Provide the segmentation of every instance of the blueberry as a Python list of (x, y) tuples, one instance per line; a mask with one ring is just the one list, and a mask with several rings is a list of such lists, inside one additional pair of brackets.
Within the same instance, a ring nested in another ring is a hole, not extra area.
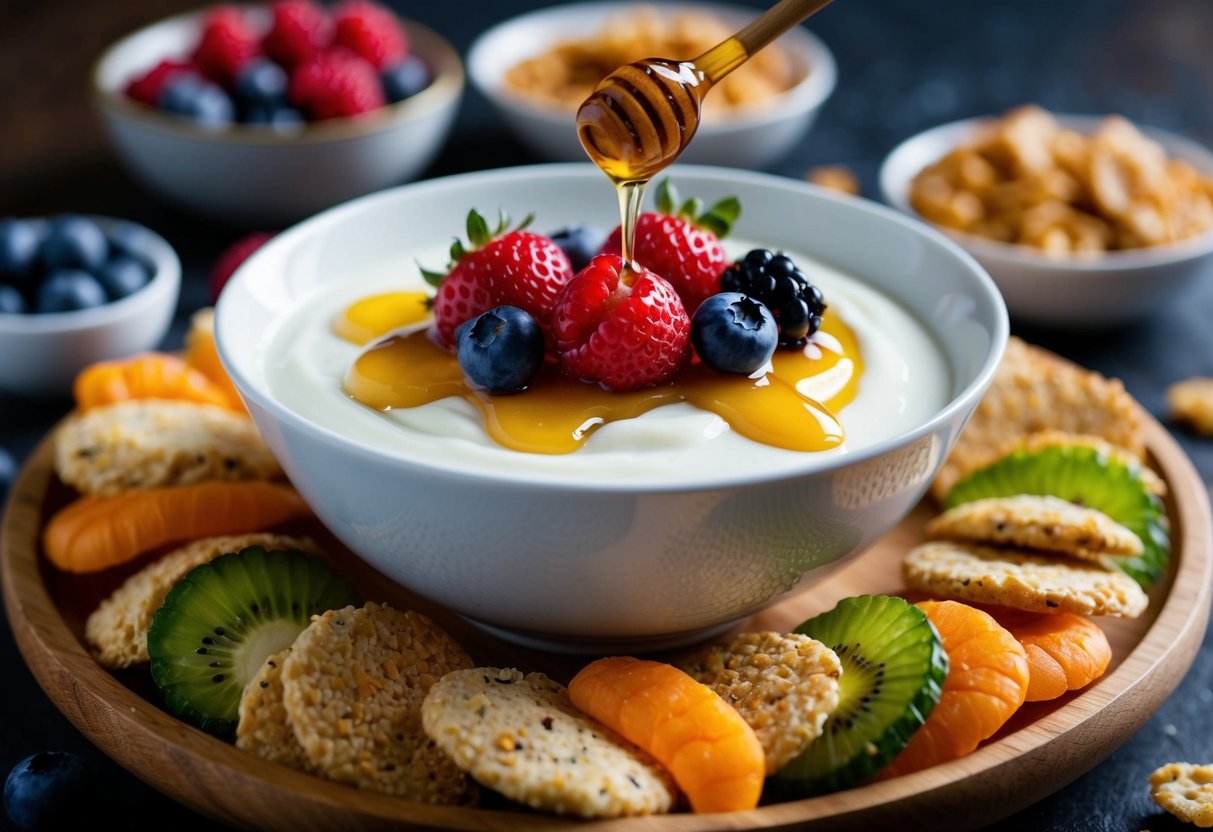
[(583, 270), (591, 259), (600, 252), (607, 238), (607, 231), (587, 224), (560, 229), (548, 235), (568, 256), (575, 272)]
[(81, 310), (103, 305), (107, 302), (106, 292), (99, 281), (89, 273), (76, 269), (61, 269), (50, 274), (37, 289), (36, 312), (41, 313), (57, 313)]
[(30, 832), (71, 828), (78, 826), (92, 807), (96, 806), (98, 795), (93, 775), (83, 760), (77, 755), (65, 752), (39, 752), (19, 762), (8, 775), (4, 788), (4, 805), (9, 818), (19, 827)]
[(108, 235), (110, 257), (124, 256), (133, 258), (146, 265), (145, 249), (147, 245), (147, 232), (139, 225), (128, 222), (122, 222), (117, 224), (109, 230)]
[(108, 260), (95, 275), (110, 300), (118, 300), (134, 293), (146, 285), (149, 280), (149, 273), (142, 262), (129, 256), (121, 255)]
[(427, 64), (418, 56), (411, 56), (382, 70), (380, 77), (385, 96), (390, 103), (402, 101), (415, 95), (428, 87), (431, 81), (431, 73)]
[(285, 70), (277, 64), (267, 59), (258, 59), (247, 64), (236, 75), (234, 81), (234, 90), (236, 98), (240, 103), (248, 106), (259, 105), (277, 105), (286, 103), (288, 84), (288, 76)]
[(266, 127), (281, 133), (292, 133), (302, 129), (305, 123), (305, 118), (301, 112), (288, 106), (256, 105), (246, 111), (244, 120), (247, 124)]
[(14, 286), (5, 284), (0, 284), (0, 314), (21, 314), (27, 311), (27, 306), (24, 295)]
[(91, 271), (100, 268), (108, 254), (109, 244), (100, 227), (90, 218), (77, 215), (67, 215), (55, 219), (51, 224), (46, 238), (42, 245), (41, 254), (43, 265), (48, 272), (66, 268), (77, 268)]
[(5, 448), (0, 447), (0, 498), (2, 498), (15, 479), (17, 471), (16, 463), (12, 455)]
[(161, 91), (156, 103), (159, 109), (192, 119), (207, 128), (225, 127), (234, 121), (234, 105), (223, 89), (214, 84), (192, 75), (181, 75), (170, 80)]
[(705, 300), (696, 311), (691, 322), (691, 340), (700, 358), (715, 371), (749, 375), (758, 371), (770, 361), (778, 343), (779, 333), (775, 319), (766, 306), (758, 301), (739, 293), (726, 292), (714, 295)]
[(466, 376), (475, 384), (495, 394), (515, 393), (525, 389), (544, 362), (544, 337), (536, 321), (526, 312), (516, 307), (500, 306), (462, 324), (457, 331), (457, 355), (460, 366)]
[(0, 220), (0, 277), (7, 277), (11, 279), (27, 279), (36, 269), (40, 240), (39, 234), (33, 224), (27, 221), (16, 219)]

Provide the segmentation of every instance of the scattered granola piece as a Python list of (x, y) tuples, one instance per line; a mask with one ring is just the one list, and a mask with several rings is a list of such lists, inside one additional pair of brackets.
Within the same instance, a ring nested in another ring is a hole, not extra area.
[(1186, 422), (1199, 432), (1206, 435), (1213, 435), (1213, 378), (1195, 377), (1171, 385), (1167, 391), (1167, 398), (1172, 417), (1177, 420)]
[(1149, 778), (1152, 797), (1159, 806), (1181, 820), (1201, 828), (1213, 828), (1213, 764), (1199, 765), (1188, 763), (1169, 763), (1154, 771)]

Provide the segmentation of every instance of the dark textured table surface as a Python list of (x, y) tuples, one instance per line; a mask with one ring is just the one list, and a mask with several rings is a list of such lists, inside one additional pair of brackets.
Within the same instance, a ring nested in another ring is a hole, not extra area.
[[(840, 0), (815, 18), (811, 27), (832, 47), (839, 63), (840, 83), (810, 136), (772, 171), (798, 178), (812, 164), (843, 163), (857, 170), (868, 194), (875, 193), (875, 172), (882, 157), (901, 139), (933, 124), (1033, 101), (1062, 112), (1115, 112), (1213, 144), (1213, 0), (983, 0), (865, 0)], [(134, 0), (118, 4), (95, 0), (0, 1), (0, 216), (76, 210), (129, 217), (153, 227), (177, 247), (186, 268), (179, 317), (166, 346), (180, 344), (183, 315), (206, 302), (205, 275), (216, 254), (240, 233), (176, 213), (143, 194), (112, 162), (86, 104), (87, 66), (108, 40), (196, 0)], [(1152, 805), (1144, 784), (1148, 772), (1171, 760), (1213, 761), (1213, 636), (1208, 636), (1191, 672), (1154, 718), (1104, 763), (1046, 799), (990, 829), (1110, 832), (1183, 828)], [(1108, 332), (1016, 331), (1085, 365), (1120, 378), (1149, 411), (1162, 417), (1165, 385), (1193, 374), (1213, 375), (1213, 273), (1183, 296), (1171, 298), (1155, 317), (1134, 327)], [(102, 756), (53, 708), (24, 667), (6, 625), (0, 625), (0, 738), (0, 773), (33, 751), (51, 748), (80, 752), (93, 764), (113, 799), (113, 823), (124, 829), (212, 829), (215, 825), (160, 796)], [(485, 102), (469, 90), (454, 136), (427, 176), (536, 161), (503, 132)], [(445, 33), (462, 52), (485, 27), (544, 3), (531, 0), (470, 0), (460, 3), (394, 1), (396, 9)], [(70, 405), (67, 400), (35, 401), (0, 395), (0, 445), (20, 461)], [(1213, 442), (1180, 430), (1176, 434), (1208, 483), (1213, 477)]]

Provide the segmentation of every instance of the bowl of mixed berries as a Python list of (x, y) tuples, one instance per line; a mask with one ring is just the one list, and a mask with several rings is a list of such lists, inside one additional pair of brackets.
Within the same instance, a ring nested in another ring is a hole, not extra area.
[(0, 391), (32, 395), (62, 394), (68, 390), (75, 375), (87, 364), (133, 354), (157, 347), (169, 328), (179, 292), (182, 269), (176, 253), (165, 240), (147, 228), (125, 220), (67, 213), (53, 218), (0, 218)]
[(132, 33), (109, 48), (95, 66), (93, 81), (95, 103), (121, 160), (143, 185), (187, 209), (234, 224), (283, 225), (348, 199), (416, 177), (438, 153), (453, 124), (464, 85), (463, 67), (457, 53), (443, 37), (369, 0), (343, 0), (329, 8), (308, 0), (279, 0), (270, 5), (245, 7), (222, 5), (164, 20)]

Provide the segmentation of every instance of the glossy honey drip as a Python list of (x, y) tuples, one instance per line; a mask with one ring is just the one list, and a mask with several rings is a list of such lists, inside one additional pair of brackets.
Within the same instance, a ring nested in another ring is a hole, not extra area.
[(430, 317), (430, 297), (425, 291), (383, 293), (358, 300), (343, 310), (335, 318), (332, 325), (334, 333), (343, 339), (359, 345), (365, 345), (394, 330), (424, 322)]
[(833, 312), (827, 312), (821, 330), (803, 350), (779, 350), (769, 370), (752, 378), (716, 373), (704, 367), (689, 367), (668, 385), (631, 392), (615, 392), (569, 379), (548, 365), (522, 395), (496, 396), (468, 387), (455, 357), (432, 343), (425, 327), (393, 333), (400, 326), (388, 313), (378, 318), (382, 333), (391, 333), (365, 350), (348, 370), (343, 383), (346, 394), (376, 411), (415, 407), (451, 396), (460, 396), (481, 410), (489, 437), (504, 447), (532, 453), (561, 454), (575, 451), (597, 427), (608, 422), (635, 417), (662, 405), (684, 402), (719, 415), (739, 433), (760, 443), (800, 451), (822, 451), (841, 445), (846, 435), (835, 414), (855, 397), (863, 368), (855, 334)]

